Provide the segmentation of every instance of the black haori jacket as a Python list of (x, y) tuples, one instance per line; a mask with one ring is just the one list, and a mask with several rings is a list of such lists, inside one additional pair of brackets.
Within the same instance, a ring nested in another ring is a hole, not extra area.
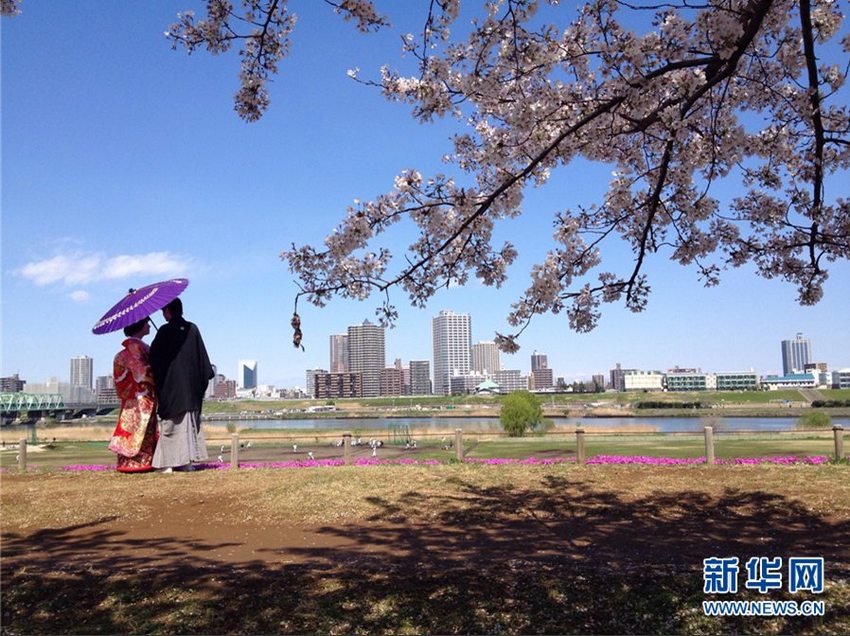
[(160, 417), (167, 418), (188, 411), (200, 412), (209, 380), (215, 375), (199, 331), (196, 325), (180, 317), (172, 320), (160, 328), (151, 345), (149, 358), (155, 381), (157, 394), (158, 410)]

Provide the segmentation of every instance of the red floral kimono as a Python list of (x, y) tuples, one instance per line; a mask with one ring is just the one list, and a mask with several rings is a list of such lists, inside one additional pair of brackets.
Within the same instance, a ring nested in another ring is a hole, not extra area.
[(145, 472), (153, 470), (152, 459), (158, 437), (156, 411), (155, 387), (149, 360), (149, 346), (137, 338), (128, 338), (122, 343), (124, 348), (114, 358), (113, 372), (116, 389), (121, 405), (118, 422), (108, 447), (112, 451), (117, 454), (117, 471), (122, 472)]

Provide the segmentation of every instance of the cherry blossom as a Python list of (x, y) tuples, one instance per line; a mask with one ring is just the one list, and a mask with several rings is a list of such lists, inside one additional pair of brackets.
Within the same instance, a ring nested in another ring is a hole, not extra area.
[[(622, 301), (633, 312), (645, 309), (651, 285), (643, 271), (646, 260), (658, 253), (695, 268), (705, 285), (717, 285), (723, 269), (753, 263), (762, 277), (780, 277), (796, 285), (802, 305), (820, 300), (829, 262), (850, 257), (850, 202), (827, 192), (850, 165), (850, 117), (838, 94), (848, 75), (848, 59), (836, 59), (827, 41), (838, 36), (844, 20), (835, 1), (714, 0), (698, 7), (684, 2), (659, 5), (645, 34), (625, 29), (623, 13), (643, 11), (627, 2), (595, 0), (584, 5), (566, 29), (536, 19), (541, 3), (531, 0), (488, 2), (465, 38), (451, 36), (450, 28), (460, 14), (457, 2), (434, 3), (420, 37), (405, 36), (403, 49), (417, 57), (420, 72), (412, 77), (385, 66), (374, 83), (388, 99), (410, 105), (414, 117), (424, 122), (449, 115), (467, 129), (454, 137), (454, 151), (445, 158), (458, 170), (428, 177), (412, 169), (399, 173), (390, 193), (353, 207), (321, 248), (293, 246), (281, 254), (299, 280), (303, 296), (320, 307), (333, 296), (361, 298), (401, 287), (415, 306), (423, 306), (443, 286), (466, 283), (472, 275), (488, 285), (501, 286), (517, 253), (512, 244), (492, 245), (494, 224), (521, 214), (525, 187), (545, 187), (551, 172), (579, 158), (616, 165), (605, 199), (585, 207), (554, 211), (553, 246), (532, 269), (530, 284), (506, 318), (518, 331), (495, 338), (502, 350), (516, 351), (517, 338), (536, 314), (565, 313), (571, 329), (584, 332), (597, 326), (603, 303)], [(403, 218), (413, 219), (419, 231), (403, 258), (395, 260), (380, 242), (384, 229)], [(633, 269), (623, 272), (606, 271), (602, 246), (615, 239), (627, 242), (633, 253)], [(737, 178), (744, 193), (725, 206), (713, 194), (716, 182)], [(840, 44), (848, 52), (846, 34)]]
[(20, 14), (20, 0), (0, 0), (0, 16), (12, 16)]
[[(423, 307), (443, 287), (466, 284), (473, 276), (488, 286), (502, 286), (518, 253), (511, 243), (494, 244), (494, 228), (521, 213), (527, 188), (550, 187), (550, 175), (580, 159), (614, 167), (603, 198), (553, 211), (552, 242), (531, 269), (528, 286), (506, 314), (513, 333), (496, 335), (504, 351), (516, 351), (520, 334), (537, 314), (564, 314), (571, 329), (584, 332), (598, 325), (602, 304), (619, 302), (635, 313), (647, 307), (651, 285), (645, 271), (649, 258), (664, 257), (694, 269), (705, 286), (717, 285), (724, 270), (750, 263), (763, 278), (780, 278), (795, 286), (800, 304), (819, 302), (831, 263), (850, 257), (850, 204), (846, 183), (850, 162), (850, 112), (846, 103), (850, 40), (839, 1), (830, 0), (676, 0), (656, 4), (625, 0), (589, 0), (579, 7), (554, 0), (423, 0), (421, 31), (401, 34), (401, 54), (416, 62), (416, 73), (386, 65), (373, 71), (349, 70), (348, 77), (407, 107), (418, 122), (454, 117), (458, 128), (443, 173), (423, 174), (412, 166), (400, 171), (385, 193), (371, 200), (356, 200), (321, 245), (292, 245), (281, 254), (298, 281), (301, 297), (321, 308), (337, 296), (365, 300), (379, 293), (378, 319), (390, 326), (398, 315), (390, 293), (404, 293), (412, 306)], [(204, 18), (185, 11), (166, 33), (173, 46), (223, 55), (237, 41), (242, 64), (235, 109), (247, 122), (259, 119), (271, 103), (267, 83), (287, 53), (296, 18), (284, 0), (207, 0)], [(329, 8), (363, 32), (393, 27), (380, 10), (395, 3), (364, 0), (325, 1)], [(415, 230), (404, 253), (392, 254), (385, 232), (402, 219)], [(605, 266), (611, 243), (629, 246), (632, 263), (620, 272)], [(718, 184), (731, 182), (738, 194), (731, 202), (721, 199)], [(18, 12), (17, 0), (0, 0), (4, 16)], [(301, 345), (300, 322), (294, 329), (296, 347)]]

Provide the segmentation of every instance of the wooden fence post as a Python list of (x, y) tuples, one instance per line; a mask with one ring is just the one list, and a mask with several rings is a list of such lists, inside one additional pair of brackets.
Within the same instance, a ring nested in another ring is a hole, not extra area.
[(20, 440), (19, 444), (18, 467), (19, 471), (24, 472), (27, 470), (27, 441), (25, 438)]
[(844, 455), (843, 446), (843, 434), (844, 430), (842, 426), (838, 425), (833, 426), (834, 441), (835, 453), (835, 459), (839, 460), (843, 459)]
[(463, 432), (461, 428), (457, 428), (455, 431), (455, 443), (456, 459), (460, 462), (462, 462), (464, 458), (463, 447)]
[(585, 431), (582, 429), (576, 429), (577, 458), (576, 461), (578, 465), (584, 465), (586, 461), (585, 442)]
[(713, 432), (713, 426), (704, 426), (704, 433), (705, 445), (706, 465), (713, 466), (715, 462), (715, 456)]
[(239, 469), (239, 450), (240, 446), (238, 433), (233, 433), (235, 434), (231, 434), (231, 469)]
[(352, 452), (351, 448), (352, 434), (350, 433), (344, 433), (343, 436), (344, 458), (344, 465), (351, 465), (352, 461)]

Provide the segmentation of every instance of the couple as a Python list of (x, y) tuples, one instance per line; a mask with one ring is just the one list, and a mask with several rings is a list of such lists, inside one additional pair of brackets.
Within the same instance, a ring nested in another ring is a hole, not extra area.
[[(200, 418), (203, 398), (214, 372), (197, 326), (183, 318), (182, 301), (177, 297), (161, 310), (166, 323), (157, 333), (150, 347), (141, 340), (150, 330), (148, 318), (124, 328), (126, 339), (114, 360), (114, 379), (121, 406), (118, 423), (108, 448), (118, 455), (117, 468), (119, 472), (148, 472), (154, 469), (170, 472), (175, 469), (192, 470), (192, 462), (208, 459)], [(157, 431), (157, 411), (160, 419)]]

